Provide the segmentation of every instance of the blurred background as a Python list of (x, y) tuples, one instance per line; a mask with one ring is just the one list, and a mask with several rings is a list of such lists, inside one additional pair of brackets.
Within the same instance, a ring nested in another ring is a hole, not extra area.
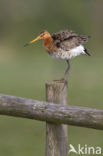
[[(100, 109), (103, 109), (103, 40), (103, 0), (85, 0), (87, 1), (79, 0), (62, 0), (64, 1), (57, 0), (53, 1), (47, 0), (29, 0), (31, 1), (25, 0), (20, 1), (14, 0), (0, 0), (0, 93), (5, 94), (29, 98), (40, 100), (45, 100), (45, 81), (61, 78), (67, 66), (64, 61), (54, 60), (46, 53), (42, 45), (42, 41), (39, 41), (32, 45), (24, 48), (24, 44), (33, 39), (37, 36), (39, 32), (45, 29), (51, 33), (56, 32), (63, 29), (69, 29), (83, 35), (91, 35), (91, 38), (87, 44), (85, 45), (92, 57), (83, 56), (77, 57), (71, 61), (71, 69), (69, 78), (68, 97), (68, 104), (73, 105), (82, 106)], [(4, 116), (0, 116), (0, 155), (3, 156), (35, 156), (45, 156), (45, 123), (37, 121)], [(98, 146), (103, 147), (103, 132), (98, 130), (68, 126), (69, 142), (70, 143), (77, 147), (78, 144), (92, 146)]]

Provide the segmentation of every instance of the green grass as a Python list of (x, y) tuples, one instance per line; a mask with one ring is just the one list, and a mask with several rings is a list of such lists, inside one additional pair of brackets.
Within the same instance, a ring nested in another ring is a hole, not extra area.
[[(0, 93), (5, 94), (17, 96), (30, 98), (40, 100), (45, 100), (45, 83), (46, 81), (60, 78), (63, 74), (66, 67), (66, 62), (53, 60), (45, 53), (43, 49), (38, 49), (40, 50), (30, 48), (29, 54), (27, 53), (28, 49), (27, 49), (21, 53), (15, 54), (14, 52), (14, 56), (11, 49), (9, 53), (11, 56), (5, 58), (5, 53), (1, 55), (2, 57), (0, 63)], [(103, 109), (103, 79), (102, 81), (103, 73), (102, 69), (103, 65), (102, 57), (98, 56), (87, 57), (85, 56), (81, 56), (71, 61), (71, 69), (69, 78), (68, 95), (68, 105), (84, 106), (101, 109)], [(33, 120), (23, 119), (4, 116), (0, 116), (0, 155), (5, 156), (28, 156), (28, 155), (32, 156), (37, 155), (41, 156), (45, 155), (45, 123)], [(69, 138), (69, 142), (76, 146), (79, 144), (83, 145), (86, 144), (94, 146), (102, 146), (103, 135), (102, 131), (84, 128), (69, 126), (69, 132), (68, 130)]]
[[(66, 62), (53, 60), (47, 55), (41, 46), (41, 42), (37, 42), (31, 46), (24, 48), (23, 45), (30, 40), (37, 36), (40, 31), (47, 29), (51, 33), (64, 29), (69, 29), (74, 31), (80, 34), (87, 35), (91, 35), (91, 38), (86, 46), (88, 46), (89, 51), (92, 52), (92, 57), (80, 56), (75, 59), (71, 60), (71, 68), (69, 77), (68, 94), (68, 104), (71, 105), (88, 107), (100, 109), (103, 109), (103, 55), (102, 51), (103, 47), (102, 43), (103, 41), (103, 33), (102, 29), (103, 23), (102, 13), (103, 7), (103, 1), (92, 0), (64, 1), (55, 0), (55, 2), (46, 0), (42, 1), (40, 0), (36, 1), (36, 0), (29, 1), (25, 0), (19, 1), (4, 1), (0, 0), (1, 11), (0, 18), (0, 93), (5, 94), (17, 96), (30, 98), (40, 100), (45, 100), (45, 81), (61, 78), (66, 68)], [(33, 120), (23, 119), (4, 116), (0, 116), (0, 156), (45, 156), (45, 123)], [(84, 145), (85, 144), (93, 146), (99, 146), (103, 147), (103, 133), (102, 131), (78, 127), (68, 126), (69, 143), (74, 144), (76, 148), (78, 144)], [(76, 156), (72, 154), (71, 154), (71, 156)]]

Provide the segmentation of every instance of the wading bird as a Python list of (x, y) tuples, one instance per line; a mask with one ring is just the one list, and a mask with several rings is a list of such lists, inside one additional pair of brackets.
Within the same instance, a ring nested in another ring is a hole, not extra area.
[(51, 35), (50, 34), (48, 31), (44, 30), (45, 31), (40, 32), (38, 37), (26, 44), (23, 46), (27, 46), (31, 44), (40, 39), (43, 39), (44, 46), (46, 50), (49, 54), (49, 55), (53, 57), (53, 58), (66, 60), (66, 61), (68, 65), (68, 66), (65, 72), (64, 77), (60, 80), (62, 80), (66, 79), (68, 74), (69, 74), (70, 65), (69, 61), (70, 59), (75, 57), (81, 54), (84, 54), (90, 56), (90, 55), (87, 51), (82, 44), (86, 42), (87, 42), (90, 37), (91, 36), (81, 36), (71, 31), (67, 30), (63, 30), (58, 32)]

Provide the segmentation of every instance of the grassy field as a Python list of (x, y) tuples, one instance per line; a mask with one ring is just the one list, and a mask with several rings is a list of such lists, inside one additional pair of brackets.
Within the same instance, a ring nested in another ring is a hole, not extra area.
[[(90, 35), (91, 37), (86, 47), (91, 54), (91, 57), (85, 56), (81, 56), (71, 60), (71, 68), (69, 77), (68, 82), (68, 105), (81, 106), (95, 108), (99, 109), (103, 109), (103, 38), (103, 16), (102, 18), (103, 10), (103, 1), (91, 0), (85, 0), (87, 1), (79, 0), (68, 0), (59, 1), (61, 0), (55, 0), (55, 2), (46, 0), (33, 0), (29, 1), (25, 0), (19, 1), (15, 0), (9, 1), (0, 0), (0, 93), (4, 94), (17, 96), (46, 101), (45, 100), (45, 82), (56, 79), (60, 79), (63, 75), (67, 65), (66, 62), (53, 60), (50, 57), (41, 46), (41, 40), (32, 45), (28, 47), (24, 48), (23, 45), (37, 36), (39, 32), (46, 29), (51, 33), (56, 32), (63, 29), (67, 29), (72, 30), (79, 34), (86, 35)], [(45, 156), (45, 123), (43, 122), (32, 120), (17, 118), (4, 116), (0, 116), (0, 156)], [(82, 147), (86, 144), (89, 146), (99, 146), (103, 148), (103, 131), (84, 128), (69, 126), (68, 127), (69, 144), (73, 144), (76, 148), (79, 143)], [(76, 156), (72, 154), (71, 154), (71, 156)]]
[[(38, 48), (34, 50), (31, 47), (26, 49), (21, 53), (15, 54), (15, 51), (10, 49), (8, 52), (6, 50), (2, 50), (0, 61), (0, 93), (5, 94), (17, 96), (30, 98), (40, 100), (45, 100), (45, 83), (46, 81), (60, 78), (63, 74), (67, 64), (63, 61), (59, 61), (53, 60), (44, 52), (43, 48), (39, 49)], [(101, 109), (103, 109), (103, 73), (102, 66), (103, 68), (103, 63), (102, 59), (103, 55), (99, 55), (92, 54), (92, 57), (82, 56), (78, 57), (71, 61), (71, 69), (69, 78), (68, 95), (68, 104), (70, 105), (83, 106)], [(30, 155), (31, 156), (45, 156), (45, 123), (33, 120), (1, 116), (0, 119), (0, 156), (26, 156)], [(102, 131), (83, 128), (78, 127), (68, 126), (69, 142), (70, 143), (76, 146), (79, 144), (83, 145), (85, 144), (95, 146), (103, 146), (103, 133)]]

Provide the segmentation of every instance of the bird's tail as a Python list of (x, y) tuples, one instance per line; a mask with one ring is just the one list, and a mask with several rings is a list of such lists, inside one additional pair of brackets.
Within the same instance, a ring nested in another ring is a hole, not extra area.
[(86, 48), (84, 50), (86, 55), (91, 56), (90, 52), (89, 54)]
[(88, 35), (89, 36), (81, 36), (81, 42), (83, 43), (88, 42), (88, 39), (92, 37)]

